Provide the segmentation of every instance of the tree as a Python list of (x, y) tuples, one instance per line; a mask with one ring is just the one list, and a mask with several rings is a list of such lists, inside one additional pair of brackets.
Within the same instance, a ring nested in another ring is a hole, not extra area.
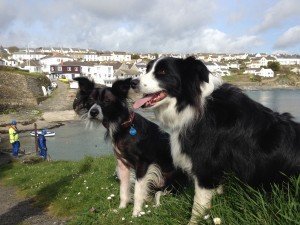
[(15, 46), (12, 46), (8, 47), (8, 49), (10, 54), (11, 54), (15, 52), (19, 51), (19, 48)]
[(140, 56), (137, 54), (132, 54), (131, 57), (131, 59), (140, 59)]
[(268, 68), (272, 69), (275, 73), (276, 72), (280, 71), (280, 63), (276, 61), (269, 61), (267, 67)]

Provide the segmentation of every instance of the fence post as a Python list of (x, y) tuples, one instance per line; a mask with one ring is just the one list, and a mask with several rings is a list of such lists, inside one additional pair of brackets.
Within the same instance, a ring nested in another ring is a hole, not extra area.
[(35, 137), (35, 149), (37, 155), (38, 153), (38, 146), (37, 133), (37, 125), (38, 124), (34, 123), (34, 127)]

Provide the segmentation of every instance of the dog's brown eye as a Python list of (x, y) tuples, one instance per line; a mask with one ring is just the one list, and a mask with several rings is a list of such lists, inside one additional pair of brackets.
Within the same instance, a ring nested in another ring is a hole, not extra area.
[(156, 73), (159, 75), (166, 75), (166, 70), (160, 70)]

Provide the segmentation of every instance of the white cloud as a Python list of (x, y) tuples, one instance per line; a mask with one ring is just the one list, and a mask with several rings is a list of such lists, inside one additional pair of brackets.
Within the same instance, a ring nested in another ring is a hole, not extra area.
[(247, 36), (245, 35), (237, 37), (231, 36), (225, 33), (215, 29), (205, 29), (200, 37), (199, 42), (199, 44), (203, 50), (201, 51), (212, 52), (247, 52), (252, 51), (255, 47), (259, 46), (263, 43), (262, 42), (257, 36), (253, 35)]
[(290, 28), (279, 37), (274, 46), (274, 47), (279, 49), (282, 48), (288, 48), (293, 47), (299, 45), (300, 45), (300, 25), (298, 25)]
[(268, 9), (265, 13), (264, 19), (263, 19), (262, 23), (255, 27), (254, 30), (256, 32), (263, 32), (272, 28), (278, 27), (279, 26), (286, 20), (293, 17), (298, 18), (300, 17), (300, 7), (299, 0), (279, 0), (275, 5)]
[[(248, 35), (236, 36), (225, 33), (220, 29), (211, 29), (210, 25), (217, 15), (216, 1), (206, 0), (167, 0), (163, 1), (157, 0), (150, 1), (142, 0), (113, 0), (109, 1), (101, 0), (76, 0), (62, 1), (58, 0), (44, 1), (38, 1), (32, 5), (25, 4), (28, 1), (16, 0), (0, 0), (6, 2), (14, 14), (9, 21), (11, 25), (1, 26), (0, 39), (0, 44), (25, 46), (28, 42), (32, 46), (54, 46), (95, 48), (101, 50), (120, 50), (138, 52), (234, 52), (252, 51), (262, 43), (259, 37), (254, 35)], [(237, 13), (232, 19), (236, 20), (243, 15)], [(0, 20), (5, 9), (0, 6)]]

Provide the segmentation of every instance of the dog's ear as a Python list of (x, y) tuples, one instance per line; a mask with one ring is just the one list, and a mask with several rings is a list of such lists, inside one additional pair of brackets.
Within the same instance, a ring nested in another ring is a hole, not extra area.
[(196, 75), (199, 79), (201, 81), (205, 81), (203, 82), (209, 83), (209, 71), (202, 61), (200, 60), (196, 60), (195, 57), (191, 56), (189, 57), (188, 57), (184, 60), (187, 70), (190, 74), (190, 75), (194, 76)]
[(94, 82), (90, 81), (88, 78), (84, 77), (75, 77), (77, 78), (73, 78), (73, 80), (78, 81), (80, 93), (83, 95), (87, 95), (91, 94), (94, 89), (95, 85)]
[(112, 90), (113, 94), (114, 94), (118, 97), (122, 99), (123, 99), (127, 98), (128, 92), (131, 86), (131, 82), (132, 78), (128, 78), (124, 80), (118, 80), (114, 82), (112, 86)]

